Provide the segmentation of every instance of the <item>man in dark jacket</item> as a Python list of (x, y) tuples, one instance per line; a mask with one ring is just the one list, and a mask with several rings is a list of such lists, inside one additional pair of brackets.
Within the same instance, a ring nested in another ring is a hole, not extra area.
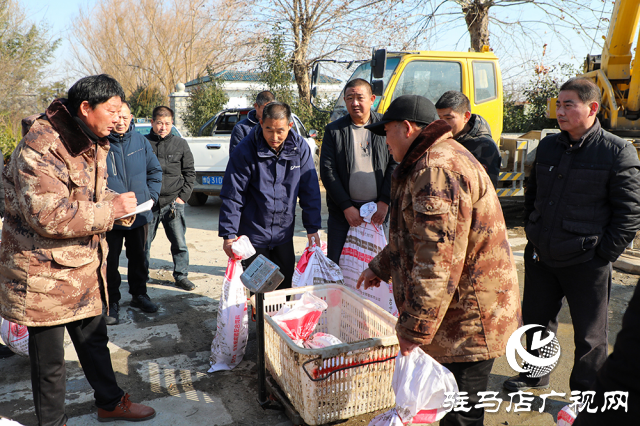
[(469, 99), (461, 92), (452, 90), (444, 93), (435, 105), (439, 118), (445, 120), (452, 128), (454, 139), (466, 148), (483, 166), (487, 172), (495, 188), (498, 182), (501, 162), (501, 158), (497, 145), (492, 138), (490, 126), (483, 117), (472, 113)]
[(189, 200), (195, 181), (195, 172), (193, 156), (186, 140), (172, 134), (174, 115), (173, 110), (165, 106), (159, 106), (152, 111), (152, 130), (146, 137), (158, 159), (162, 169), (162, 185), (158, 201), (152, 209), (152, 218), (149, 224), (146, 248), (146, 258), (147, 270), (150, 259), (150, 247), (155, 238), (159, 223), (162, 221), (165, 233), (171, 244), (171, 249), (174, 265), (173, 275), (177, 286), (188, 291), (195, 289), (195, 285), (188, 279), (189, 254), (186, 239), (185, 200)]
[[(565, 297), (570, 307), (576, 348), (570, 386), (573, 391), (587, 391), (593, 383), (598, 370), (606, 361), (608, 350), (608, 303), (611, 286), (612, 264), (632, 240), (640, 226), (640, 161), (632, 144), (602, 129), (596, 116), (601, 101), (599, 88), (587, 78), (573, 78), (562, 85), (556, 102), (558, 125), (563, 132), (546, 137), (540, 142), (525, 193), (525, 229), (528, 241), (525, 251), (525, 280), (523, 300), (523, 320), (525, 325), (536, 324), (546, 327), (548, 333), (557, 333), (557, 317)], [(504, 388), (514, 391), (549, 387), (549, 374), (534, 379), (526, 372), (505, 381)], [(527, 332), (527, 347), (531, 348), (536, 327)], [(538, 357), (538, 350), (529, 351)]]
[(238, 122), (233, 128), (230, 139), (229, 156), (237, 146), (251, 131), (258, 124), (262, 117), (262, 113), (265, 106), (269, 103), (275, 101), (275, 96), (269, 91), (262, 91), (256, 96), (256, 101), (253, 106), (255, 108), (249, 112), (246, 118)]
[[(219, 215), (219, 236), (224, 239), (223, 249), (230, 258), (235, 258), (230, 247), (239, 235), (246, 235), (256, 250), (256, 256), (262, 254), (278, 265), (285, 278), (279, 288), (290, 288), (295, 264), (295, 255), (293, 243), (296, 204), (299, 197), (302, 210), (302, 221), (310, 243), (319, 241), (318, 231), (321, 227), (321, 200), (318, 180), (314, 165), (313, 155), (306, 141), (290, 128), (293, 124), (290, 107), (284, 103), (274, 102), (265, 107), (260, 125), (244, 139), (230, 157), (225, 174), (221, 191), (222, 204)], [(253, 261), (254, 257), (245, 262), (246, 267)]]
[[(143, 203), (151, 199), (157, 203), (162, 183), (162, 169), (147, 139), (135, 130), (131, 112), (127, 103), (123, 101), (118, 122), (109, 136), (110, 147), (107, 162), (108, 180), (107, 185), (109, 189), (117, 193), (134, 192), (138, 203)], [(146, 282), (148, 278), (148, 265), (146, 259), (145, 247), (148, 230), (148, 223), (153, 216), (150, 210), (137, 215), (131, 228), (116, 224), (106, 235), (109, 251), (107, 259), (107, 284), (109, 296), (109, 313), (106, 319), (108, 325), (119, 324), (119, 309), (121, 277), (119, 271), (119, 259), (124, 241), (128, 262), (128, 275), (129, 292), (132, 296), (131, 306), (150, 313), (157, 312), (157, 306), (152, 302), (147, 294)]]
[(350, 226), (356, 227), (363, 223), (359, 210), (362, 205), (372, 201), (377, 203), (377, 211), (372, 218), (371, 222), (380, 226), (385, 222), (390, 202), (391, 176), (397, 164), (389, 154), (384, 137), (375, 134), (364, 128), (366, 124), (379, 122), (382, 115), (370, 110), (375, 98), (368, 82), (362, 79), (354, 79), (346, 84), (344, 98), (349, 114), (327, 125), (325, 129), (320, 159), (320, 173), (326, 192), (326, 200), (329, 212), (327, 224), (327, 255), (333, 262), (338, 263)]

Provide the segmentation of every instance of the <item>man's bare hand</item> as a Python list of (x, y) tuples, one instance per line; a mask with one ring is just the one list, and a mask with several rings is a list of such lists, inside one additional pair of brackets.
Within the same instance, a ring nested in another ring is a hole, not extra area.
[(225, 253), (230, 258), (235, 260), (237, 258), (236, 257), (232, 250), (232, 243), (236, 241), (239, 238), (234, 238), (236, 239), (225, 239), (223, 245), (223, 249)]
[(360, 226), (363, 222), (362, 218), (358, 209), (352, 206), (343, 211), (346, 218), (350, 226), (355, 227), (356, 227)]
[(126, 215), (134, 212), (137, 206), (137, 200), (134, 192), (127, 192), (127, 193), (116, 195), (112, 201), (114, 208), (114, 217), (119, 218)]
[(405, 339), (399, 335), (397, 335), (398, 341), (399, 341), (400, 351), (403, 356), (407, 356), (415, 349), (421, 345), (417, 344)]
[(381, 201), (377, 201), (377, 210), (374, 214), (371, 219), (371, 223), (375, 225), (381, 225), (383, 224), (387, 214), (389, 206), (385, 203)]
[(314, 242), (319, 248), (321, 245), (320, 238), (318, 233), (316, 232), (317, 233), (309, 234), (307, 235), (308, 239), (308, 246), (311, 248)]
[(370, 269), (368, 268), (364, 271), (363, 271), (358, 280), (356, 288), (359, 289), (364, 282), (364, 289), (366, 290), (371, 287), (380, 287), (381, 279), (375, 275), (375, 273)]
[(177, 197), (175, 201), (177, 202), (175, 203), (181, 204), (185, 204), (185, 200), (184, 202), (180, 197)]

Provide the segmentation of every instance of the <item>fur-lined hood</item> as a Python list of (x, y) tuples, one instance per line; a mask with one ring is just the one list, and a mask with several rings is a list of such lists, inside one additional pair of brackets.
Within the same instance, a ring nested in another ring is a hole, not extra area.
[(394, 178), (398, 179), (402, 179), (409, 175), (413, 170), (415, 165), (418, 161), (434, 143), (442, 139), (452, 139), (451, 126), (443, 120), (436, 120), (424, 128), (418, 137), (413, 142), (402, 161), (394, 171)]
[[(30, 116), (22, 120), (22, 136), (24, 137), (29, 131), (32, 126), (37, 120), (46, 118), (57, 133), (68, 151), (74, 158), (88, 151), (93, 145), (93, 141), (84, 132), (67, 108), (68, 104), (68, 99), (61, 98), (53, 101), (44, 113)], [(98, 144), (103, 146), (108, 144), (107, 138), (98, 138)]]

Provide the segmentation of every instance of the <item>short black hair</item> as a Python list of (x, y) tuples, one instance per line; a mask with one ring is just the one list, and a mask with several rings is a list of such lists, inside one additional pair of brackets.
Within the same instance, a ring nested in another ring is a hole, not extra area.
[(87, 101), (89, 105), (92, 109), (98, 105), (106, 102), (113, 97), (118, 96), (122, 101), (126, 101), (125, 93), (121, 85), (112, 76), (105, 74), (100, 74), (82, 78), (72, 85), (68, 92), (68, 102), (70, 112), (75, 115), (83, 102)]
[(451, 90), (444, 93), (436, 103), (435, 106), (436, 109), (445, 109), (450, 108), (459, 114), (463, 115), (467, 112), (471, 112), (471, 106), (468, 97), (461, 92), (453, 90)]
[(156, 121), (157, 118), (162, 117), (171, 117), (172, 121), (174, 121), (174, 115), (175, 117), (174, 111), (170, 108), (166, 106), (158, 106), (153, 109), (152, 114), (152, 121)]
[(281, 102), (271, 102), (265, 106), (262, 115), (262, 120), (263, 122), (267, 119), (279, 120), (286, 119), (288, 124), (292, 122), (291, 115), (291, 110), (290, 106), (285, 103)]
[(581, 101), (584, 103), (597, 102), (600, 106), (601, 102), (601, 92), (597, 85), (594, 82), (587, 78), (581, 77), (574, 77), (565, 82), (560, 88), (558, 92), (570, 90), (576, 92)]
[(358, 78), (351, 80), (345, 85), (344, 91), (345, 97), (347, 89), (361, 86), (362, 87), (366, 87), (370, 95), (374, 94), (373, 93), (371, 85), (369, 82), (361, 78)]
[(268, 91), (263, 91), (259, 93), (258, 94), (256, 98), (256, 104), (260, 106), (263, 106), (271, 102), (275, 101), (275, 96), (272, 92)]

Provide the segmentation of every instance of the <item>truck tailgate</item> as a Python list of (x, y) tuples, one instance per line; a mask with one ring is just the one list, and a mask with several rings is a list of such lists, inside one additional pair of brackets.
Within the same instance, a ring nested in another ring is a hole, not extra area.
[(196, 172), (217, 172), (224, 173), (228, 162), (229, 144), (229, 136), (210, 137), (187, 137), (186, 139), (193, 155)]

